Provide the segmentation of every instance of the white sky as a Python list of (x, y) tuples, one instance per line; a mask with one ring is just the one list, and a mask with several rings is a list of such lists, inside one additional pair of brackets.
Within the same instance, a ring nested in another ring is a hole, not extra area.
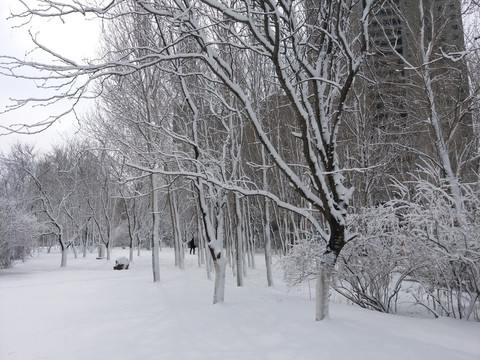
[[(35, 47), (28, 34), (29, 30), (37, 35), (37, 40), (61, 54), (79, 61), (86, 58), (93, 58), (98, 42), (98, 23), (86, 20), (80, 15), (73, 17), (64, 17), (65, 24), (58, 19), (37, 19), (32, 23), (25, 25), (20, 28), (14, 28), (21, 23), (15, 19), (7, 19), (11, 12), (17, 12), (22, 6), (18, 0), (0, 0), (0, 55), (12, 55), (21, 58), (25, 58), (26, 54)], [(12, 144), (17, 141), (35, 144), (38, 149), (48, 149), (51, 144), (61, 143), (65, 137), (75, 133), (78, 126), (73, 115), (69, 115), (60, 122), (39, 135), (19, 135), (15, 134), (5, 135), (5, 130), (0, 128), (0, 152), (6, 153)], [(10, 104), (10, 98), (21, 98), (38, 97), (42, 95), (32, 81), (10, 78), (0, 75), (0, 113)], [(47, 119), (49, 115), (63, 112), (59, 106), (46, 108), (42, 107), (27, 108), (4, 114), (0, 114), (0, 125), (7, 126), (17, 123), (33, 123)], [(33, 58), (37, 60), (45, 59), (44, 55), (37, 51), (27, 55), (28, 59)]]

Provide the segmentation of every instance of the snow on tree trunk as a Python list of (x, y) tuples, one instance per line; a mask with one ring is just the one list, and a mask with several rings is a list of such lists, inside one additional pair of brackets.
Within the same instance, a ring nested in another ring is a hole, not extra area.
[(131, 263), (133, 261), (134, 247), (132, 242), (129, 248), (129, 262)]
[(226, 268), (228, 261), (226, 257), (221, 253), (216, 253), (213, 248), (209, 247), (211, 253), (214, 260), (213, 262), (214, 266), (215, 274), (215, 282), (214, 289), (213, 304), (220, 303), (224, 303), (225, 289), (225, 282)]
[(211, 271), (213, 260), (212, 262), (211, 256), (208, 256), (208, 252), (206, 249), (208, 246), (206, 243), (206, 241), (203, 241), (204, 249), (205, 254), (207, 254), (205, 257), (206, 257), (206, 271), (207, 279), (210, 280), (212, 279), (211, 272), (213, 271)]
[(316, 321), (321, 321), (329, 316), (329, 295), (332, 277), (332, 273), (333, 267), (327, 264), (319, 265), (319, 271), (317, 276), (316, 289)]
[(72, 243), (72, 249), (74, 254), (74, 258), (77, 259), (78, 257), (78, 253), (77, 248), (75, 243)]
[(215, 273), (215, 279), (213, 304), (225, 301), (224, 300), (225, 286), (225, 274), (228, 261), (227, 257), (223, 254), (224, 234), (224, 221), (223, 206), (225, 203), (225, 199), (224, 195), (220, 195), (214, 205), (216, 218), (215, 228), (212, 221), (212, 217), (209, 212), (209, 208), (206, 201), (204, 186), (207, 186), (199, 179), (197, 179), (196, 185), (198, 193), (198, 198), (204, 226), (208, 241), (208, 246), (213, 262)]
[(316, 320), (319, 321), (329, 316), (329, 292), (332, 281), (332, 275), (338, 256), (345, 244), (345, 226), (343, 225), (343, 221), (339, 223), (337, 219), (333, 218), (330, 221), (330, 238), (319, 265), (319, 272), (317, 276), (316, 291)]

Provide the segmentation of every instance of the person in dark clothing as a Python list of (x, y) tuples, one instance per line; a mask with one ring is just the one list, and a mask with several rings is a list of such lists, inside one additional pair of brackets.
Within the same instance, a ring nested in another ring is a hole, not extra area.
[(195, 253), (195, 249), (197, 246), (195, 244), (193, 236), (192, 239), (188, 242), (188, 246), (190, 250), (190, 254), (192, 254), (192, 251), (194, 255)]

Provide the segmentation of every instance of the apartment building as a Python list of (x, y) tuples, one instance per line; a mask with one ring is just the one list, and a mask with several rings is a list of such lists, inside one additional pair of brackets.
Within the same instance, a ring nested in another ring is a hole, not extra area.
[[(472, 118), (468, 111), (468, 83), (466, 62), (461, 59), (461, 54), (465, 49), (461, 4), (461, 0), (390, 0), (379, 5), (374, 11), (370, 28), (373, 54), (369, 59), (366, 74), (367, 103), (372, 141), (376, 143), (376, 148), (384, 154), (393, 154), (385, 159), (384, 177), (393, 176), (401, 180), (408, 178), (407, 174), (438, 158), (435, 136), (430, 120), (432, 116), (438, 116), (442, 125), (442, 135), (449, 146), (450, 156), (456, 172), (458, 164), (457, 160), (468, 151), (473, 138)], [(388, 199), (392, 194), (388, 194), (388, 188), (376, 189), (375, 201)], [(467, 176), (468, 166), (463, 170)]]

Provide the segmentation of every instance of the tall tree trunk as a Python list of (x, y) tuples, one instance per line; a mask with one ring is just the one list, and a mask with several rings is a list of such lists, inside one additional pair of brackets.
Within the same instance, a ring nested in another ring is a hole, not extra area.
[(435, 100), (435, 93), (432, 87), (431, 71), (428, 65), (425, 68), (424, 80), (428, 97), (430, 122), (435, 136), (433, 137), (438, 154), (439, 163), (444, 173), (455, 208), (460, 225), (465, 226), (465, 221), (462, 214), (463, 208), (463, 202), (460, 184), (458, 179), (453, 170), (452, 163), (450, 157), (450, 152), (442, 130), (440, 117), (437, 111)]
[(237, 281), (237, 286), (241, 287), (244, 286), (244, 238), (242, 234), (242, 219), (240, 199), (239, 194), (235, 192), (234, 196), (235, 202), (236, 226), (236, 243), (235, 241), (236, 249)]
[[(200, 267), (201, 265), (206, 263), (206, 251), (205, 240), (202, 234), (203, 234), (201, 230), (202, 228), (202, 220), (200, 216), (196, 216), (197, 226), (198, 251), (198, 266)], [(197, 207), (198, 209), (198, 205), (197, 203)]]
[(267, 285), (269, 287), (273, 287), (274, 285), (272, 266), (271, 242), (270, 225), (270, 220), (271, 222), (270, 216), (269, 201), (266, 197), (264, 200), (265, 208), (265, 215), (264, 234), (265, 232), (264, 243), (265, 263), (266, 267)]
[(157, 184), (157, 174), (150, 174), (151, 185), (152, 189), (152, 208), (153, 224), (152, 235), (151, 240), (152, 262), (153, 282), (160, 282), (159, 252), (159, 228), (160, 224), (159, 213), (159, 204)]
[(177, 266), (181, 269), (184, 269), (184, 250), (182, 244), (182, 240), (181, 235), (179, 218), (177, 202), (174, 194), (169, 190), (168, 194), (170, 209), (172, 227), (173, 231), (174, 241), (175, 266)]
[[(133, 262), (133, 258), (134, 238), (132, 228), (132, 221), (129, 210), (127, 204), (127, 202), (124, 198), (125, 212), (127, 219), (127, 225), (129, 240), (129, 262)], [(135, 200), (134, 203), (133, 209), (135, 212)], [(122, 192), (120, 191), (122, 195), (123, 196)]]
[(246, 245), (246, 252), (247, 266), (252, 269), (255, 269), (254, 254), (254, 248), (255, 230), (251, 222), (249, 201), (245, 201), (244, 211), (245, 215), (244, 217), (245, 221), (246, 237), (245, 247)]
[[(273, 274), (271, 264), (272, 264), (271, 247), (270, 221), (271, 222), (270, 216), (269, 201), (265, 196), (264, 201), (264, 206), (265, 210), (264, 215), (265, 220), (264, 227), (264, 248), (266, 269), (267, 281), (267, 285), (270, 287), (274, 286)], [(268, 191), (267, 170), (266, 157), (264, 147), (262, 145), (262, 159), (263, 171), (262, 169), (263, 177), (263, 186), (264, 190)]]

